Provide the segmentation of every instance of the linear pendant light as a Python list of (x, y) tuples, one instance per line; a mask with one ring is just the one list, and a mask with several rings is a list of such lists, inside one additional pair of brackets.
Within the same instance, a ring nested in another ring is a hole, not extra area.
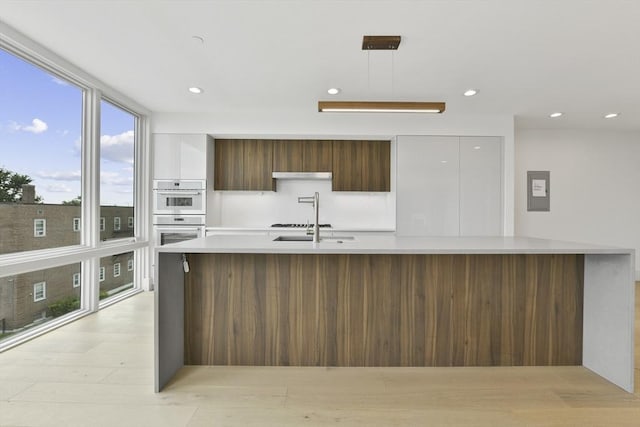
[(428, 113), (441, 113), (445, 111), (445, 102), (400, 102), (354, 101), (318, 101), (318, 112), (375, 112)]

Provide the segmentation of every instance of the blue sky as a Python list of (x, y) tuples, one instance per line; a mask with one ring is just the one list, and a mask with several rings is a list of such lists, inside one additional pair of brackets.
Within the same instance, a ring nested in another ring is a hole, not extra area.
[[(82, 90), (0, 49), (0, 167), (31, 176), (36, 187), (36, 193), (43, 198), (44, 203), (58, 204), (65, 200), (73, 199), (80, 194), (82, 95)], [(134, 116), (104, 101), (101, 106), (101, 204), (128, 206), (133, 205), (133, 134), (135, 123)]]

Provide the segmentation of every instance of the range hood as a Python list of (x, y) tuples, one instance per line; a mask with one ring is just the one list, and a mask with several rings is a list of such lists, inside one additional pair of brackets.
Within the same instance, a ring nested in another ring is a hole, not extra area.
[(285, 179), (308, 180), (332, 180), (332, 172), (272, 172), (272, 178), (277, 179)]

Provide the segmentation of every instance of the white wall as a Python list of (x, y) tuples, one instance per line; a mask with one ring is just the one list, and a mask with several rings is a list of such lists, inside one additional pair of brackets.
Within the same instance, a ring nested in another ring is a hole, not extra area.
[[(405, 114), (346, 114), (318, 113), (314, 102), (308, 110), (296, 111), (271, 110), (239, 113), (232, 110), (207, 113), (153, 113), (152, 132), (157, 133), (206, 133), (215, 137), (278, 138), (350, 138), (354, 139), (375, 138), (392, 138), (398, 135), (449, 135), (472, 136), (500, 136), (504, 138), (503, 214), (505, 235), (512, 235), (514, 230), (513, 208), (514, 204), (513, 173), (514, 122), (512, 115), (464, 115), (456, 114), (453, 107), (441, 115)], [(350, 193), (342, 195), (336, 194), (333, 203), (330, 195), (321, 196), (331, 207), (331, 202), (339, 210), (354, 202), (353, 208), (360, 207), (370, 215), (373, 208), (382, 210), (387, 216), (373, 222), (386, 225), (391, 220), (395, 223), (395, 213), (386, 214), (389, 203), (395, 204), (395, 199), (374, 199)], [(274, 202), (281, 196), (263, 193), (261, 205), (270, 209), (281, 206), (280, 202)], [(227, 221), (230, 216), (221, 211), (218, 216), (208, 222)], [(311, 187), (305, 187), (301, 190), (293, 189), (292, 194), (302, 190), (309, 191)], [(226, 195), (221, 195), (225, 203), (232, 203)], [(299, 207), (291, 208), (292, 214)], [(328, 219), (332, 224), (337, 225), (334, 220)]]
[(320, 223), (330, 223), (335, 228), (369, 230), (393, 230), (395, 226), (395, 193), (331, 192), (331, 180), (306, 181), (298, 180), (277, 180), (277, 192), (209, 192), (207, 226), (241, 227), (267, 227), (274, 223), (314, 223), (314, 210), (310, 204), (300, 204), (296, 201), (298, 196), (311, 196), (317, 191), (320, 196)]
[[(640, 184), (640, 133), (600, 131), (538, 130), (517, 130), (515, 141), (515, 183), (516, 187), (515, 224), (516, 235), (566, 240), (634, 248), (636, 252), (636, 277), (640, 278)], [(550, 170), (550, 212), (526, 212), (526, 174), (527, 170)]]

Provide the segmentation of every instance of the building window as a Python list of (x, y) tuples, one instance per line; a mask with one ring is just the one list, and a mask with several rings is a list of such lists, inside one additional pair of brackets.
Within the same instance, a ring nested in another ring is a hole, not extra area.
[(115, 263), (113, 266), (113, 276), (115, 277), (119, 277), (120, 275), (121, 266), (120, 263)]
[(134, 226), (134, 218), (130, 216), (129, 215), (127, 225), (129, 229), (132, 229)]
[(73, 218), (73, 231), (76, 232), (80, 231), (80, 218)]
[(34, 302), (41, 301), (46, 299), (46, 282), (38, 282), (33, 285), (33, 298)]
[(76, 288), (80, 286), (80, 273), (74, 273), (73, 276), (73, 287)]
[(105, 280), (105, 267), (100, 267), (99, 274), (99, 281), (102, 282)]
[(114, 217), (114, 231), (119, 231), (121, 228), (121, 221), (120, 217)]
[(133, 259), (129, 259), (127, 263), (127, 267), (128, 271), (133, 271), (134, 267), (134, 261)]
[(105, 231), (105, 219), (106, 218), (102, 217), (100, 219), (100, 231)]
[(34, 237), (42, 237), (46, 236), (46, 220), (44, 219), (34, 219)]

